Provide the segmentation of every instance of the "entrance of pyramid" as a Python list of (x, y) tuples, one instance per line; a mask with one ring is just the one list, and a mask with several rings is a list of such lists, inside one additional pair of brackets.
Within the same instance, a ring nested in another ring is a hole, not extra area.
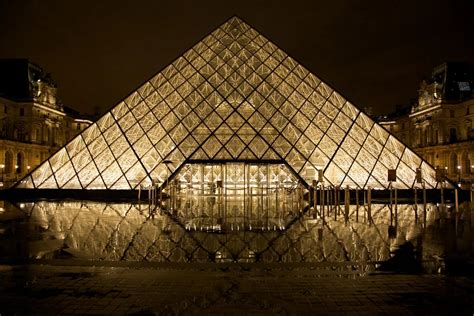
[(189, 230), (222, 231), (259, 230), (282, 230), (308, 207), (308, 203), (304, 198), (306, 188), (294, 173), (287, 165), (279, 161), (262, 163), (256, 162), (234, 162), (205, 163), (192, 161), (183, 165), (175, 175), (167, 181), (168, 185), (164, 190), (169, 192), (162, 208), (167, 211), (185, 226)]

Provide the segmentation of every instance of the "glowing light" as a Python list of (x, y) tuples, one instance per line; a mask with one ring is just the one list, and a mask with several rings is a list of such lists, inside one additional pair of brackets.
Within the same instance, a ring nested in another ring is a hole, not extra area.
[[(137, 189), (155, 179), (165, 182), (172, 172), (189, 160), (212, 161), (245, 161), (278, 160), (285, 156), (285, 161), (307, 185), (314, 179), (314, 168), (324, 171), (324, 177), (318, 177), (319, 182), (326, 182), (333, 186), (344, 187), (348, 185), (364, 188), (385, 189), (389, 186), (384, 178), (386, 166), (399, 165), (397, 187), (411, 189), (416, 168), (420, 166), (420, 157), (408, 148), (334, 90), (241, 20), (234, 17), (179, 58), (131, 94), (37, 168), (22, 186), (27, 188), (64, 189)], [(136, 120), (135, 116), (146, 109), (153, 109), (153, 114)], [(427, 188), (435, 188), (436, 182), (430, 177), (426, 182)], [(429, 165), (423, 162), (424, 175), (434, 171)], [(236, 52), (234, 47), (245, 47), (252, 50)], [(250, 67), (256, 60), (260, 63), (258, 67)], [(348, 131), (343, 127), (355, 126)], [(245, 73), (245, 80), (239, 74)]]

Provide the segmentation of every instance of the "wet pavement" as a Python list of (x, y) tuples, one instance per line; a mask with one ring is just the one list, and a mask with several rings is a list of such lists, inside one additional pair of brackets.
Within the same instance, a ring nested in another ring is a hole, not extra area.
[(435, 275), (371, 274), (361, 277), (354, 273), (329, 270), (316, 266), (297, 266), (254, 264), (249, 265), (229, 264), (200, 264), (172, 265), (157, 267), (63, 266), (44, 264), (22, 266), (0, 266), (0, 315), (86, 314), (171, 315), (283, 315), (321, 314), (326, 315), (340, 314), (349, 315), (441, 315), (445, 314), (470, 315), (474, 312), (473, 280), (466, 277)]
[(350, 208), (346, 216), (341, 210), (329, 209), (325, 219), (311, 214), (303, 214), (289, 224), (285, 221), (283, 226), (265, 224), (278, 222), (278, 217), (252, 219), (261, 229), (250, 229), (247, 219), (229, 217), (226, 233), (211, 225), (206, 225), (209, 218), (196, 218), (185, 222), (173, 214), (153, 212), (139, 205), (77, 201), (43, 202), (14, 205), (4, 202), (0, 214), (0, 315), (96, 314), (101, 315), (298, 315), (305, 314), (394, 315), (474, 315), (473, 279), (473, 236), (474, 212), (468, 204), (456, 213), (452, 207), (400, 205), (391, 208), (387, 205), (373, 205), (370, 214), (366, 207)]

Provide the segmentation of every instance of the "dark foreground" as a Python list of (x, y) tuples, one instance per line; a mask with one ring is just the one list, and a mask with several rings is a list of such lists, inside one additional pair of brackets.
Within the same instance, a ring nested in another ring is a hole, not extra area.
[(198, 264), (124, 267), (35, 264), (18, 266), (0, 265), (0, 315), (80, 314), (175, 315), (254, 315), (332, 315), (336, 314), (361, 315), (441, 315), (445, 314), (460, 315), (474, 315), (473, 278), (436, 275), (411, 275), (379, 273), (369, 273), (360, 277), (360, 271), (343, 271), (326, 267), (290, 265), (240, 265)]

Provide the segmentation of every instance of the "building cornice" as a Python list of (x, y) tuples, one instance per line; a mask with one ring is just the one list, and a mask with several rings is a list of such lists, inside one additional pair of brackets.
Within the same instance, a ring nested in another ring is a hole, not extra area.
[(415, 112), (414, 112), (410, 114), (409, 115), (410, 118), (418, 116), (435, 110), (442, 108), (442, 106), (443, 105), (439, 104), (434, 106)]
[(74, 118), (74, 122), (81, 123), (93, 124), (93, 122), (89, 120), (85, 119), (82, 119)]
[(62, 116), (66, 116), (66, 113), (60, 111), (46, 106), (38, 103), (33, 103), (33, 106), (53, 113)]

